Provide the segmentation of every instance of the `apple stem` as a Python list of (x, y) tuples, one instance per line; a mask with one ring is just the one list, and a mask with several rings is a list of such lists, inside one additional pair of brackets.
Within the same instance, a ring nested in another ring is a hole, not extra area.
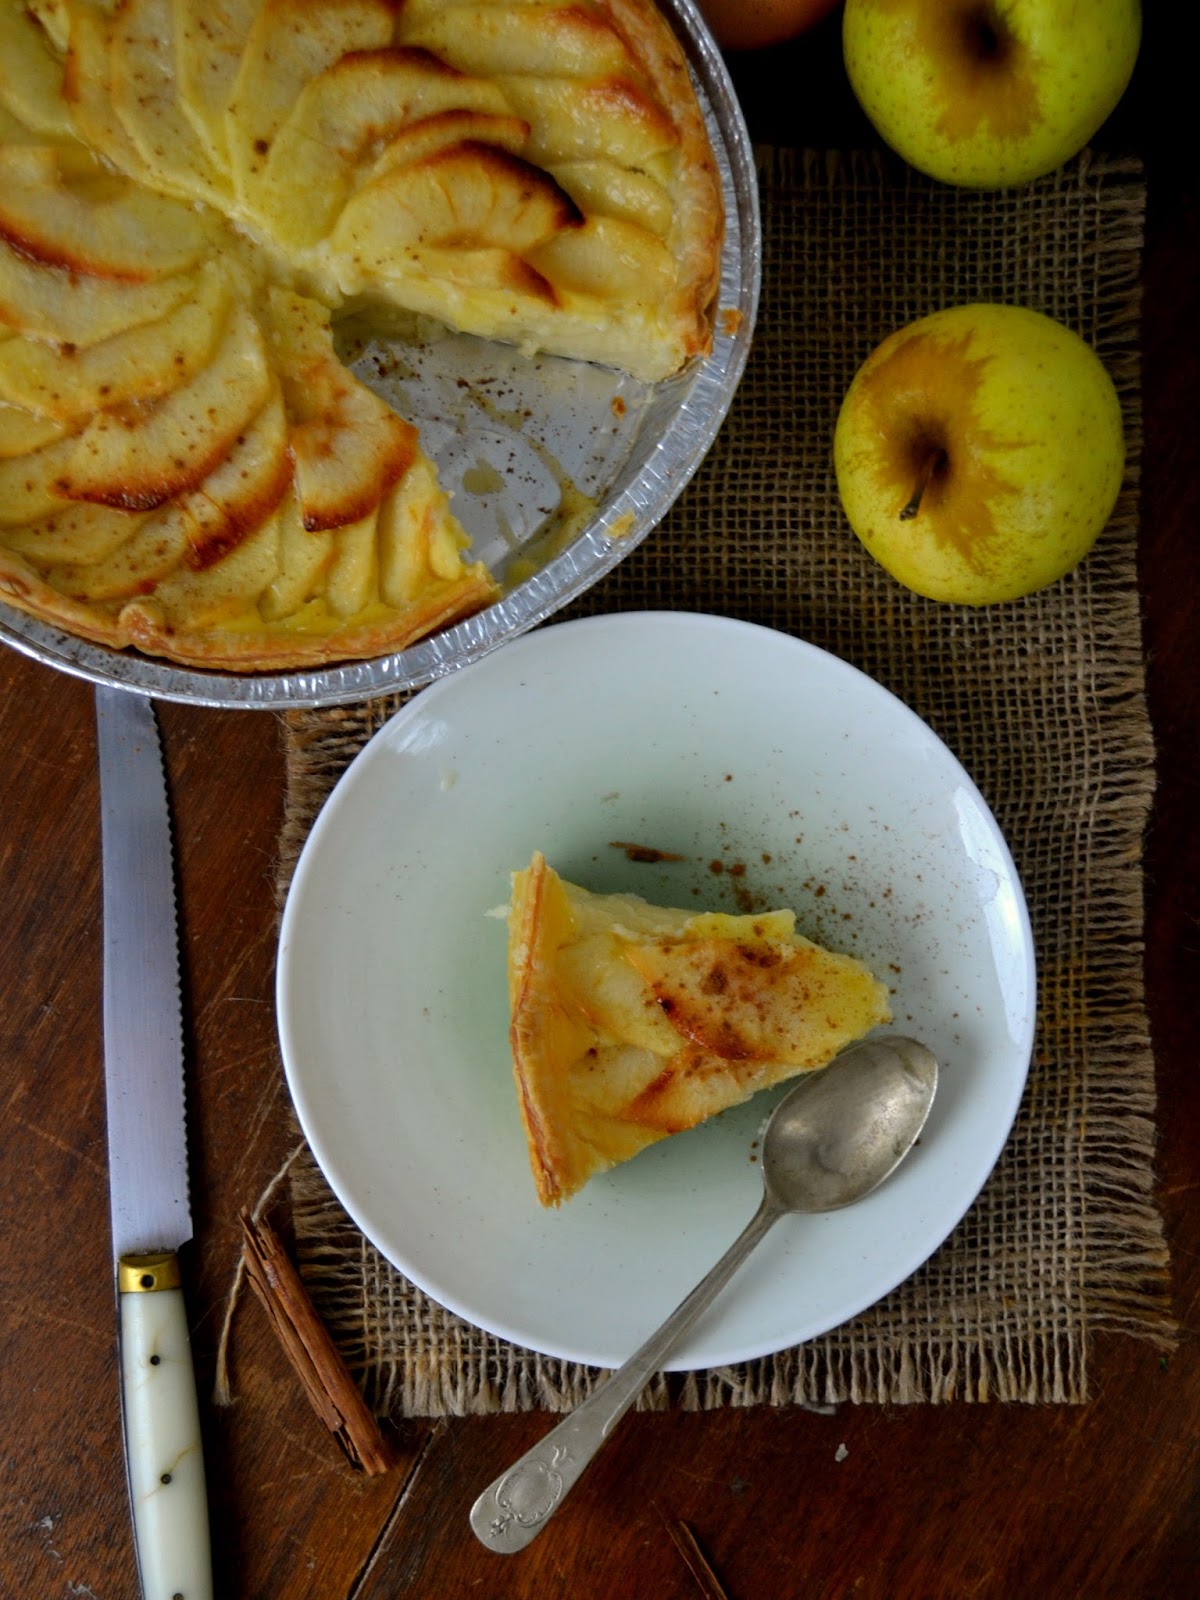
[(933, 476), (946, 461), (946, 452), (938, 447), (928, 452), (922, 465), (911, 497), (899, 514), (899, 520), (912, 520), (917, 516), (924, 495)]

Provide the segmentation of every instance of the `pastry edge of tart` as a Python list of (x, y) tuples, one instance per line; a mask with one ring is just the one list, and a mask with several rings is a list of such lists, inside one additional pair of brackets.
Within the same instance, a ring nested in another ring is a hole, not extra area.
[[(722, 1110), (750, 1099), (757, 1091), (826, 1066), (836, 1052), (892, 1019), (885, 986), (856, 958), (835, 954), (793, 933), (795, 944), (831, 958), (873, 986), (874, 1009), (862, 1026), (847, 1030), (821, 1059), (798, 1065), (763, 1060), (724, 1104), (673, 1126), (628, 1123), (628, 1148), (613, 1156), (590, 1145), (592, 1160), (581, 1162), (565, 1136), (566, 1076), (547, 1036), (551, 1025), (559, 1037), (566, 1029), (588, 1038), (588, 1024), (570, 1016), (546, 982), (546, 964), (538, 959), (560, 931), (564, 917), (574, 923), (568, 892), (576, 888), (561, 879), (536, 850), (528, 868), (514, 873), (509, 915), (508, 974), (512, 1067), (519, 1112), (539, 1203), (549, 1209), (578, 1192), (592, 1178), (662, 1139), (693, 1126)], [(696, 913), (657, 906), (632, 895), (606, 896), (578, 890), (591, 902), (636, 903), (656, 919), (682, 918), (679, 927), (725, 914)], [(719, 1058), (692, 1048), (696, 1060)], [(688, 1052), (687, 1041), (680, 1039), (680, 1056)], [(791, 913), (770, 913), (766, 920)]]
[(618, 28), (631, 36), (639, 53), (656, 63), (663, 76), (681, 74), (687, 90), (669, 97), (674, 120), (681, 139), (681, 185), (686, 191), (686, 207), (692, 220), (690, 253), (680, 263), (681, 284), (676, 297), (676, 316), (684, 330), (680, 340), (681, 358), (677, 371), (695, 357), (711, 353), (714, 328), (713, 312), (720, 288), (725, 221), (724, 198), (716, 162), (699, 103), (692, 86), (686, 56), (669, 20), (655, 7), (661, 28), (648, 26), (645, 16), (626, 0), (604, 0)]
[(349, 618), (340, 626), (307, 639), (302, 629), (264, 623), (245, 633), (231, 627), (192, 632), (165, 623), (152, 599), (130, 598), (118, 609), (109, 627), (97, 627), (96, 610), (48, 585), (20, 557), (0, 546), (0, 599), (31, 616), (92, 643), (116, 650), (132, 648), (150, 656), (195, 669), (280, 672), (353, 663), (405, 649), (436, 631), (468, 618), (498, 598), (501, 590), (483, 566), (467, 568), (461, 580), (449, 580), (404, 611), (388, 617), (362, 621)]

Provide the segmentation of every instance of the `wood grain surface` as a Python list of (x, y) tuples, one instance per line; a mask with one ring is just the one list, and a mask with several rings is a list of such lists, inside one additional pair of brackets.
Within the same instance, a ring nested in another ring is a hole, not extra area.
[[(544, 1535), (519, 1557), (494, 1558), (470, 1536), (465, 1514), (477, 1491), (549, 1426), (538, 1414), (409, 1424), (393, 1431), (398, 1464), (380, 1477), (356, 1476), (308, 1407), (257, 1302), (247, 1294), (233, 1326), (230, 1408), (209, 1405), (224, 1305), (240, 1246), (239, 1212), (254, 1202), (288, 1150), (287, 1095), (275, 1059), (272, 990), (276, 924), (271, 878), (282, 803), (282, 729), (271, 714), (160, 706), (178, 846), (195, 1238), (185, 1257), (202, 1403), (220, 1600), (391, 1600), (395, 1597), (643, 1597), (692, 1600), (704, 1593), (671, 1534), (680, 1521), (689, 1527), (730, 1600), (929, 1600), (930, 1596), (1193, 1600), (1200, 1592), (1200, 1002), (1200, 558), (1200, 448), (1197, 443), (1200, 221), (1185, 53), (1162, 6), (1150, 13), (1139, 72), (1101, 147), (1142, 153), (1148, 168), (1141, 588), (1159, 781), (1147, 851), (1146, 973), (1161, 1103), (1158, 1169), (1182, 1340), (1171, 1357), (1118, 1335), (1100, 1339), (1091, 1362), (1094, 1399), (1079, 1409), (1023, 1406), (845, 1407), (828, 1416), (793, 1409), (629, 1417)], [(0, 1290), (0, 1598), (119, 1600), (136, 1594), (118, 1421), (101, 1060), (99, 831), (92, 698), (89, 686), (6, 651), (0, 657)], [(839, 147), (872, 142), (842, 80), (835, 17), (798, 45), (732, 62), (754, 136), (765, 141)]]

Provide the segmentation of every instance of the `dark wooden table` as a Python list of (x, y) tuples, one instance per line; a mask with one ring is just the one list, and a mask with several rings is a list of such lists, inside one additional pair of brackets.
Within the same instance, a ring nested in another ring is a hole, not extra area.
[[(1111, 1597), (1115, 1600), (1194, 1600), (1200, 1593), (1200, 1375), (1196, 1331), (1200, 1285), (1200, 750), (1200, 447), (1197, 440), (1200, 223), (1186, 56), (1160, 9), (1150, 20), (1138, 75), (1102, 146), (1140, 151), (1150, 174), (1144, 341), (1145, 450), (1141, 582), (1159, 784), (1147, 849), (1146, 973), (1160, 1095), (1159, 1193), (1169, 1235), (1181, 1345), (1171, 1356), (1117, 1335), (1098, 1340), (1091, 1364), (1094, 1398), (1085, 1407), (952, 1406), (631, 1416), (541, 1540), (506, 1562), (478, 1547), (464, 1521), (470, 1499), (548, 1426), (542, 1415), (403, 1425), (394, 1433), (400, 1464), (380, 1478), (354, 1476), (307, 1406), (256, 1301), (242, 1304), (231, 1349), (236, 1404), (204, 1413), (218, 1595), (224, 1600), (367, 1600), (385, 1597), (695, 1597), (701, 1593), (668, 1534), (669, 1519), (692, 1526), (731, 1600)], [(0, 1595), (5, 1600), (115, 1600), (136, 1594), (118, 1424), (100, 1032), (100, 863), (92, 697), (87, 686), (5, 651), (0, 657), (0, 1217), (0, 1431)], [(189, 1249), (192, 1318), (201, 1392), (209, 1394), (225, 1300), (239, 1249), (238, 1210), (252, 1205), (287, 1150), (286, 1091), (273, 1054), (274, 856), (282, 806), (282, 732), (271, 715), (161, 707), (178, 840), (196, 1241)], [(834, 21), (799, 46), (733, 64), (756, 137), (815, 146), (870, 142), (841, 80)]]

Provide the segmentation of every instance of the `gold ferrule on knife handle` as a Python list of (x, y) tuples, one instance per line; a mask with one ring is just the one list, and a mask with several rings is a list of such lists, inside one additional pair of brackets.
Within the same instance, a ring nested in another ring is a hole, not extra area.
[(181, 1288), (182, 1282), (177, 1255), (168, 1251), (120, 1258), (118, 1262), (117, 1284), (119, 1293), (144, 1293)]

